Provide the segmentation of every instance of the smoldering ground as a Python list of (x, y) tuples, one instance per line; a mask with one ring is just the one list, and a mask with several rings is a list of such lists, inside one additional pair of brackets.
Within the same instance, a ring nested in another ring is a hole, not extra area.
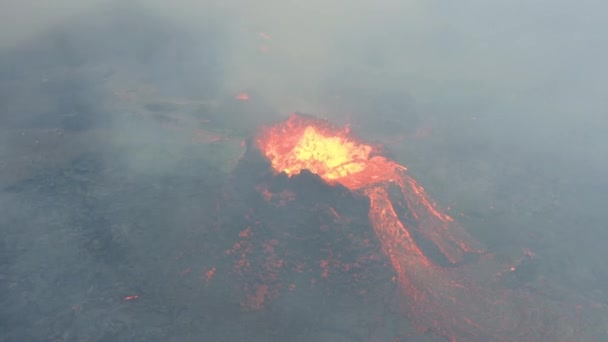
[[(6, 340), (141, 340), (264, 339), (269, 330), (259, 330), (222, 291), (211, 294), (200, 290), (202, 271), (208, 271), (205, 230), (216, 221), (215, 200), (221, 197), (223, 182), (244, 151), (240, 141), (253, 135), (257, 126), (280, 118), (292, 111), (302, 111), (351, 125), (360, 136), (382, 143), (393, 156), (408, 167), (415, 178), (477, 238), (507, 264), (529, 248), (537, 257), (537, 265), (520, 278), (508, 281), (512, 286), (554, 284), (548, 296), (568, 293), (568, 302), (597, 307), (608, 300), (603, 286), (608, 280), (604, 249), (606, 218), (602, 211), (608, 191), (605, 131), (608, 127), (606, 101), (601, 92), (607, 78), (603, 3), (590, 1), (580, 3), (470, 2), (456, 5), (416, 1), (250, 2), (187, 2), (105, 3), (56, 2), (51, 6), (30, 2), (3, 4), (0, 37), (0, 196), (2, 243), (0, 247), (1, 339)], [(284, 303), (298, 308), (297, 323), (285, 321), (282, 328), (300, 338), (354, 339), (344, 328), (314, 336), (317, 319), (299, 303)], [(599, 334), (605, 330), (606, 318), (599, 315), (593, 327)], [(247, 101), (234, 99), (240, 92), (250, 95)], [(333, 318), (342, 313), (336, 304), (336, 311), (324, 313)], [(353, 322), (344, 316), (343, 327)]]

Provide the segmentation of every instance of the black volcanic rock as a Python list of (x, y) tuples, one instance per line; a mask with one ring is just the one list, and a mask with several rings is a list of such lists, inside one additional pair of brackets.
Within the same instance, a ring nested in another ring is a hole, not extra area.
[[(246, 268), (230, 270), (238, 280), (230, 282), (241, 285), (235, 289), (244, 299), (243, 288), (254, 289), (258, 286), (267, 286), (270, 295), (266, 304), (271, 307), (279, 305), (283, 311), (289, 312), (298, 308), (272, 303), (280, 303), (284, 300), (308, 298), (308, 304), (320, 310), (329, 303), (359, 302), (363, 299), (360, 294), (373, 292), (378, 283), (391, 285), (392, 269), (388, 267), (368, 218), (369, 198), (341, 186), (328, 185), (317, 175), (306, 170), (290, 178), (284, 173), (276, 174), (271, 168), (270, 164), (251, 141), (247, 150), (226, 186), (221, 205), (219, 230), (224, 238), (224, 247), (232, 260), (232, 265), (247, 264)], [(322, 288), (323, 296), (318, 293)]]

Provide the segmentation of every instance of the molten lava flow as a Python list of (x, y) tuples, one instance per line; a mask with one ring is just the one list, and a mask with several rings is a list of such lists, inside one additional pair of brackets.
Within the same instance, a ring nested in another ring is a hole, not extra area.
[[(421, 331), (431, 329), (452, 340), (485, 341), (492, 340), (525, 341), (543, 339), (560, 340), (569, 338), (564, 336), (548, 336), (538, 332), (538, 326), (546, 327), (546, 321), (557, 322), (557, 318), (537, 317), (538, 304), (526, 296), (497, 286), (492, 276), (496, 274), (497, 263), (483, 253), (477, 242), (449, 216), (440, 211), (417, 182), (406, 174), (406, 168), (389, 159), (378, 154), (378, 150), (370, 145), (361, 143), (350, 136), (348, 130), (337, 129), (322, 121), (293, 114), (288, 120), (263, 130), (257, 140), (258, 147), (269, 160), (275, 172), (295, 175), (306, 169), (318, 175), (329, 184), (339, 184), (353, 191), (357, 191), (367, 196), (370, 201), (369, 217), (384, 252), (390, 260), (403, 291), (407, 294), (409, 311), (412, 320)], [(398, 185), (405, 204), (413, 218), (406, 226), (399, 217), (389, 195), (390, 185)], [(441, 266), (427, 256), (416, 241), (412, 233), (427, 239), (435, 245), (452, 267)], [(479, 256), (474, 270), (471, 265), (461, 265), (465, 255), (472, 253)]]
[(352, 190), (375, 188), (386, 188), (388, 183), (393, 183), (399, 186), (407, 204), (420, 226), (425, 227), (418, 232), (434, 242), (448, 260), (455, 264), (462, 261), (465, 253), (481, 251), (462, 228), (452, 224), (452, 218), (436, 209), (435, 205), (427, 196), (423, 188), (412, 178), (405, 174), (406, 168), (380, 155), (373, 155), (379, 151), (370, 145), (359, 143), (349, 136), (348, 130), (338, 130), (325, 123), (295, 115), (292, 115), (286, 122), (264, 130), (256, 143), (270, 161), (275, 172), (284, 172), (290, 176), (297, 174), (306, 169), (318, 175), (330, 184), (340, 184)]

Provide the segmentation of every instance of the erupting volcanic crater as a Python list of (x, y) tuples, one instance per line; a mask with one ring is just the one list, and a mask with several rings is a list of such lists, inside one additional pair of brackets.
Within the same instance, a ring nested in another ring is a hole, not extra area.
[(234, 171), (220, 204), (225, 215), (221, 215), (220, 230), (224, 236), (237, 237), (236, 241), (226, 240), (223, 255), (228, 256), (231, 266), (225, 273), (238, 278), (234, 289), (239, 295), (242, 308), (249, 311), (263, 310), (274, 302), (316, 287), (339, 288), (340, 294), (375, 301), (384, 286), (392, 286), (389, 302), (398, 303), (403, 317), (420, 333), (431, 331), (451, 341), (560, 341), (580, 340), (578, 333), (559, 311), (522, 289), (505, 287), (501, 277), (508, 266), (499, 263), (451, 217), (440, 210), (423, 189), (407, 172), (405, 167), (383, 156), (380, 149), (360, 141), (346, 129), (339, 129), (325, 121), (295, 113), (284, 121), (262, 129), (257, 137), (249, 141), (247, 150)]

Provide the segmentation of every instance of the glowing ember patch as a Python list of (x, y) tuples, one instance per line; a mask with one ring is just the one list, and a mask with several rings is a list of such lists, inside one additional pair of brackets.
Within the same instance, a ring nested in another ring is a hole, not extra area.
[(206, 284), (207, 283), (209, 283), (215, 274), (216, 273), (216, 269), (217, 268), (213, 267), (206, 272), (205, 271), (205, 276), (204, 276)]
[(245, 93), (241, 93), (237, 95), (236, 94), (235, 99), (243, 101), (249, 100), (249, 94)]

